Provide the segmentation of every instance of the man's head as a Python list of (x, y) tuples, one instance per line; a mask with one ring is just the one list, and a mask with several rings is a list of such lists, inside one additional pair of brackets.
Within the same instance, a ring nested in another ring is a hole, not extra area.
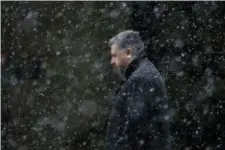
[(131, 30), (127, 30), (118, 34), (112, 38), (109, 42), (109, 44), (111, 48), (111, 65), (116, 68), (126, 68), (131, 62), (131, 61), (141, 53), (144, 51), (144, 44), (139, 35), (139, 33)]

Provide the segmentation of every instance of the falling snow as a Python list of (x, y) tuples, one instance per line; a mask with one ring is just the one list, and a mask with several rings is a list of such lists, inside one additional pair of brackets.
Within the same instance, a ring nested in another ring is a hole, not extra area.
[[(117, 33), (128, 28), (138, 30), (144, 41), (149, 58), (155, 65), (162, 75), (166, 83), (167, 92), (169, 99), (169, 105), (158, 106), (169, 110), (168, 114), (163, 116), (162, 120), (171, 120), (171, 141), (173, 148), (178, 150), (183, 149), (187, 150), (200, 149), (208, 150), (225, 149), (225, 125), (224, 121), (225, 115), (225, 88), (225, 57), (225, 33), (224, 2), (165, 2), (56, 2), (2, 2), (1, 9), (2, 22), (1, 72), (2, 136), (2, 149), (35, 150), (43, 149), (78, 150), (99, 150), (104, 149), (105, 143), (106, 125), (108, 120), (114, 90), (118, 88), (120, 79), (114, 74), (118, 70), (112, 70), (110, 66), (108, 40)], [(138, 139), (139, 145), (144, 145), (146, 141)], [(149, 92), (154, 93), (156, 89), (150, 87)], [(143, 107), (143, 103), (137, 102), (139, 108)], [(140, 110), (133, 110), (137, 115)], [(118, 136), (119, 141), (125, 140)], [(159, 96), (156, 101), (161, 102)], [(126, 120), (125, 125), (130, 124)], [(123, 96), (129, 95), (125, 92)]]

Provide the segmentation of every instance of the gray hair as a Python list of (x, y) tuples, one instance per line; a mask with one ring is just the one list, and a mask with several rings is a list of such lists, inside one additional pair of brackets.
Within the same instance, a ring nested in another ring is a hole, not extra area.
[(110, 47), (112, 44), (116, 44), (120, 49), (124, 49), (131, 48), (132, 50), (132, 52), (134, 56), (135, 57), (144, 52), (144, 44), (139, 34), (140, 33), (132, 30), (127, 30), (122, 32), (121, 32), (115, 36), (111, 39), (110, 39), (109, 43)]

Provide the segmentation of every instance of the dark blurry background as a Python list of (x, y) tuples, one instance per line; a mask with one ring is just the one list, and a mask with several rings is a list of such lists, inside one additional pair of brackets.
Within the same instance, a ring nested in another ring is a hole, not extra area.
[(110, 110), (111, 95), (118, 82), (117, 78), (113, 75), (109, 65), (109, 49), (107, 45), (108, 39), (119, 32), (128, 29), (139, 30), (144, 41), (149, 58), (157, 67), (166, 81), (171, 108), (170, 115), (172, 119), (171, 124), (171, 136), (173, 140), (173, 146), (175, 150), (184, 150), (202, 149), (206, 150), (225, 149), (225, 57), (225, 2), (1, 2), (1, 124), (1, 133), (2, 149), (9, 150), (49, 150), (53, 149), (62, 150), (104, 150), (104, 139), (108, 114)]

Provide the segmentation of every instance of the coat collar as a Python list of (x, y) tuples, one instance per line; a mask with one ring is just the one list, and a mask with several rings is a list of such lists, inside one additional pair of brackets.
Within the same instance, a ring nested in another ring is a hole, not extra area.
[(116, 91), (114, 95), (114, 98), (115, 96), (119, 91), (123, 83), (124, 84), (126, 81), (135, 70), (140, 66), (141, 62), (147, 58), (147, 55), (144, 53), (141, 54), (129, 64), (127, 69), (125, 70), (125, 74), (124, 78), (125, 77), (121, 82), (119, 87)]
[(125, 80), (127, 80), (132, 73), (138, 68), (142, 61), (143, 60), (148, 57), (147, 56), (145, 53), (143, 53), (141, 54), (132, 61), (128, 66), (128, 67), (125, 72)]

